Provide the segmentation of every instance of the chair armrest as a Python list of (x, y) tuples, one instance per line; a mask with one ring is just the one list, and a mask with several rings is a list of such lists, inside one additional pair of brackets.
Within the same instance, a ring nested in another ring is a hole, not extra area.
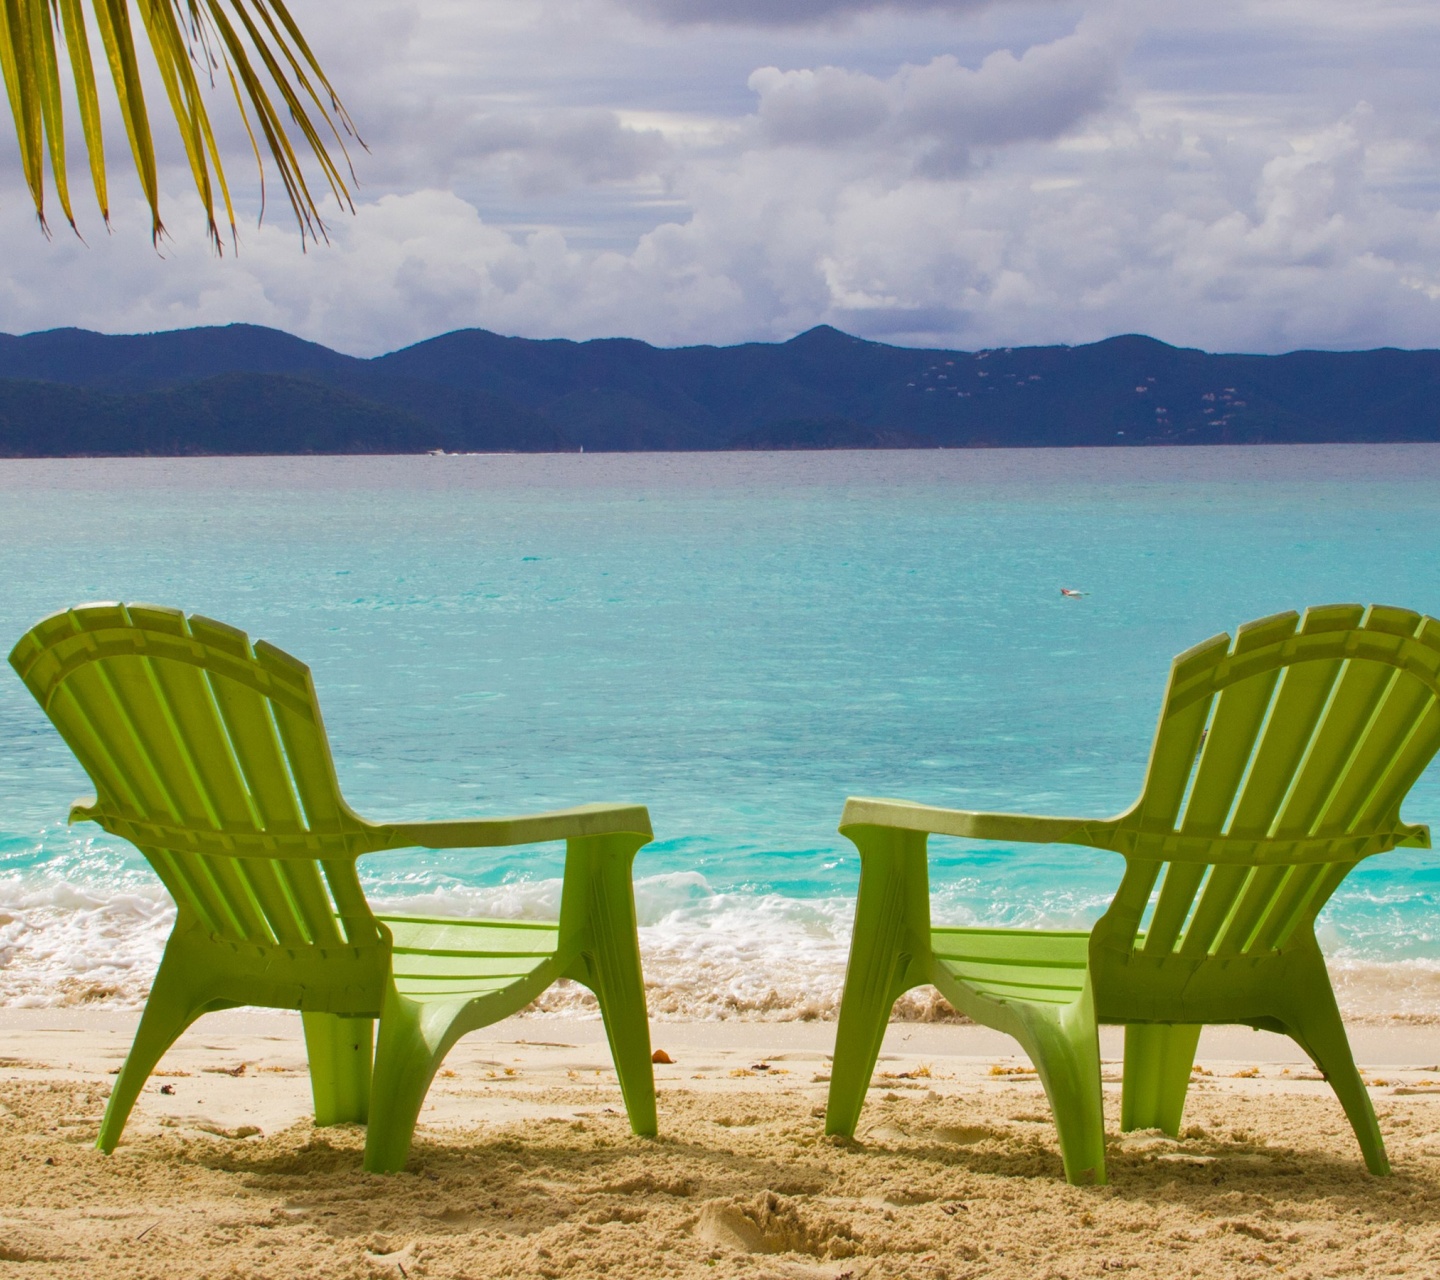
[(1397, 847), (1432, 849), (1430, 828), (1427, 824), (1402, 824), (1406, 834), (1404, 838), (1399, 841)]
[(374, 828), (379, 839), (374, 851), (417, 847), (435, 849), (501, 847), (614, 834), (633, 834), (654, 837), (646, 806), (600, 803), (537, 814), (478, 819), (379, 824)]
[(869, 825), (974, 839), (1044, 843), (1065, 843), (1112, 849), (1114, 819), (1095, 820), (954, 810), (890, 799), (850, 797), (845, 804), (839, 829), (843, 833), (851, 826)]

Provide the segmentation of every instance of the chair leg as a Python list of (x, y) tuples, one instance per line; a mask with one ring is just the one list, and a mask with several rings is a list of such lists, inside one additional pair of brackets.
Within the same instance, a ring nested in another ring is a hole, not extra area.
[(1072, 1185), (1097, 1185), (1106, 1183), (1104, 1120), (1098, 1033), (1089, 991), (1076, 1004), (1057, 1011), (1042, 1011), (1032, 1006), (1021, 1011), (1021, 1025), (1016, 1036), (1035, 1065), (1055, 1118), (1066, 1179)]
[(839, 1015), (826, 1109), (826, 1134), (853, 1137), (882, 1044), (890, 1013), (897, 997), (892, 993), (898, 971), (903, 967), (906, 958), (894, 953), (884, 954), (877, 948), (852, 946)]
[(1319, 983), (1310, 982), (1298, 1009), (1282, 1018), (1293, 1039), (1303, 1048), (1326, 1078), (1341, 1103), (1361, 1148), (1368, 1170), (1377, 1177), (1390, 1174), (1390, 1166), (1369, 1093), (1356, 1068), (1341, 1016), (1328, 979), (1322, 968), (1323, 990)]
[(587, 957), (593, 980), (590, 984), (599, 1004), (632, 1132), (640, 1136), (655, 1137), (658, 1124), (647, 1005), (637, 935), (629, 859), (608, 859), (597, 868), (592, 884), (592, 947)]
[(162, 961), (148, 998), (132, 1045), (111, 1092), (96, 1144), (101, 1151), (111, 1154), (118, 1143), (131, 1111), (143, 1086), (164, 1054), (186, 1029), (205, 1009), (205, 1001), (186, 980), (179, 977), (180, 965)]
[(591, 988), (599, 1004), (632, 1132), (640, 1136), (654, 1137), (658, 1129), (649, 1025), (634, 903), (632, 868), (636, 852), (646, 841), (642, 835), (625, 833), (568, 839), (560, 919), (561, 953), (570, 957), (563, 973)]
[(302, 1016), (309, 1066), (316, 1125), (320, 1127), (345, 1123), (365, 1123), (368, 1117), (374, 1040), (374, 1019), (359, 1017), (342, 1017), (334, 1014), (305, 1012)]
[(386, 992), (380, 1022), (371, 1093), (371, 1101), (363, 1164), (367, 1172), (391, 1173), (400, 1171), (406, 1163), (419, 1114), (437, 1069), (458, 1036), (455, 1026), (466, 1002), (455, 1004), (422, 1004), (405, 998), (390, 987)]
[(1178, 1136), (1195, 1053), (1201, 1028), (1197, 1025), (1130, 1024), (1125, 1027), (1125, 1044), (1121, 1120), (1122, 1131), (1157, 1128), (1174, 1138)]
[(862, 874), (836, 1036), (826, 1114), (826, 1134), (853, 1136), (862, 1109), (894, 1002), (909, 985), (917, 950), (923, 948), (928, 959), (929, 930), (926, 838), (923, 833), (866, 827), (846, 831), (861, 852)]

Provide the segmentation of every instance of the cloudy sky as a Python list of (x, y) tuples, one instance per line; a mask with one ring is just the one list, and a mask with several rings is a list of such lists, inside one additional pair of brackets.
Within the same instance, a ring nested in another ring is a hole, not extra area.
[(536, 337), (636, 336), (663, 345), (785, 339), (820, 322), (882, 341), (966, 348), (1095, 340), (1128, 331), (1217, 351), (1440, 345), (1440, 10), (1433, 0), (889, 0), (292, 0), (292, 6), (365, 136), (355, 217), (332, 210), (330, 243), (303, 253), (293, 226), (275, 205), (257, 228), (258, 188), (242, 134), (226, 125), (230, 177), (246, 212), (238, 255), (211, 255), (182, 170), (167, 168), (164, 212), (175, 238), (157, 257), (122, 153), (112, 147), (115, 230), (108, 237), (90, 208), (82, 212), (83, 245), (62, 229), (49, 243), (35, 230), (11, 136), (0, 139), (0, 331), (18, 332), (71, 324), (121, 333), (238, 321), (273, 325), (355, 354), (373, 354), (462, 326)]

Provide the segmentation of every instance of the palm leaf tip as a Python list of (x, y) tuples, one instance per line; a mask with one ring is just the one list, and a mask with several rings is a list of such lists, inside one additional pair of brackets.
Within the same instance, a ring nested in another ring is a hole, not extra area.
[(92, 56), (91, 18), (157, 241), (164, 231), (159, 208), (159, 181), (149, 107), (142, 83), (139, 45), (147, 45), (181, 140), (213, 245), (223, 247), (219, 219), (222, 215), (234, 237), (235, 213), (206, 98), (218, 79), (228, 84), (253, 148), (264, 194), (267, 153), (304, 240), (326, 238), (319, 204), (300, 162), (306, 152), (321, 176), (321, 190), (354, 211), (348, 183), (355, 180), (345, 138), (362, 143), (337, 94), (283, 0), (0, 0), (0, 63), (19, 148), (22, 172), (43, 228), (47, 226), (46, 168), (65, 219), (75, 227), (67, 180), (65, 118), (67, 105), (77, 114), (88, 155), (91, 182), (102, 218), (109, 224), (109, 204), (98, 78)]

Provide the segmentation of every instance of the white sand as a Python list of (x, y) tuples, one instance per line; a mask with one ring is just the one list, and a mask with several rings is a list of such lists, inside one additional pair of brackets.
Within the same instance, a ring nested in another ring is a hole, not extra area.
[[(431, 1093), (407, 1171), (387, 1178), (360, 1171), (360, 1128), (313, 1129), (298, 1016), (242, 1011), (207, 1016), (176, 1046), (147, 1087), (118, 1153), (105, 1158), (92, 1145), (106, 1093), (132, 1033), (135, 1015), (86, 1010), (0, 1010), (0, 1276), (322, 1277), (657, 1276), (838, 1277), (1091, 1276), (1127, 1268), (1142, 1276), (1440, 1276), (1440, 1045), (1432, 1028), (1354, 1028), (1396, 1171), (1390, 1179), (1370, 1178), (1335, 1099), (1288, 1040), (1245, 1030), (1206, 1032), (1182, 1141), (1118, 1131), (1118, 1062), (1107, 1066), (1112, 1183), (1103, 1189), (1065, 1186), (1045, 1097), (1012, 1040), (977, 1027), (894, 1024), (855, 1143), (824, 1139), (822, 1118), (833, 1023), (656, 1023), (655, 1044), (677, 1060), (657, 1068), (662, 1136), (655, 1142), (630, 1136), (599, 1023), (561, 1018), (516, 1018), (461, 1041)], [(1118, 1058), (1119, 1036), (1106, 1031), (1104, 1052)]]

